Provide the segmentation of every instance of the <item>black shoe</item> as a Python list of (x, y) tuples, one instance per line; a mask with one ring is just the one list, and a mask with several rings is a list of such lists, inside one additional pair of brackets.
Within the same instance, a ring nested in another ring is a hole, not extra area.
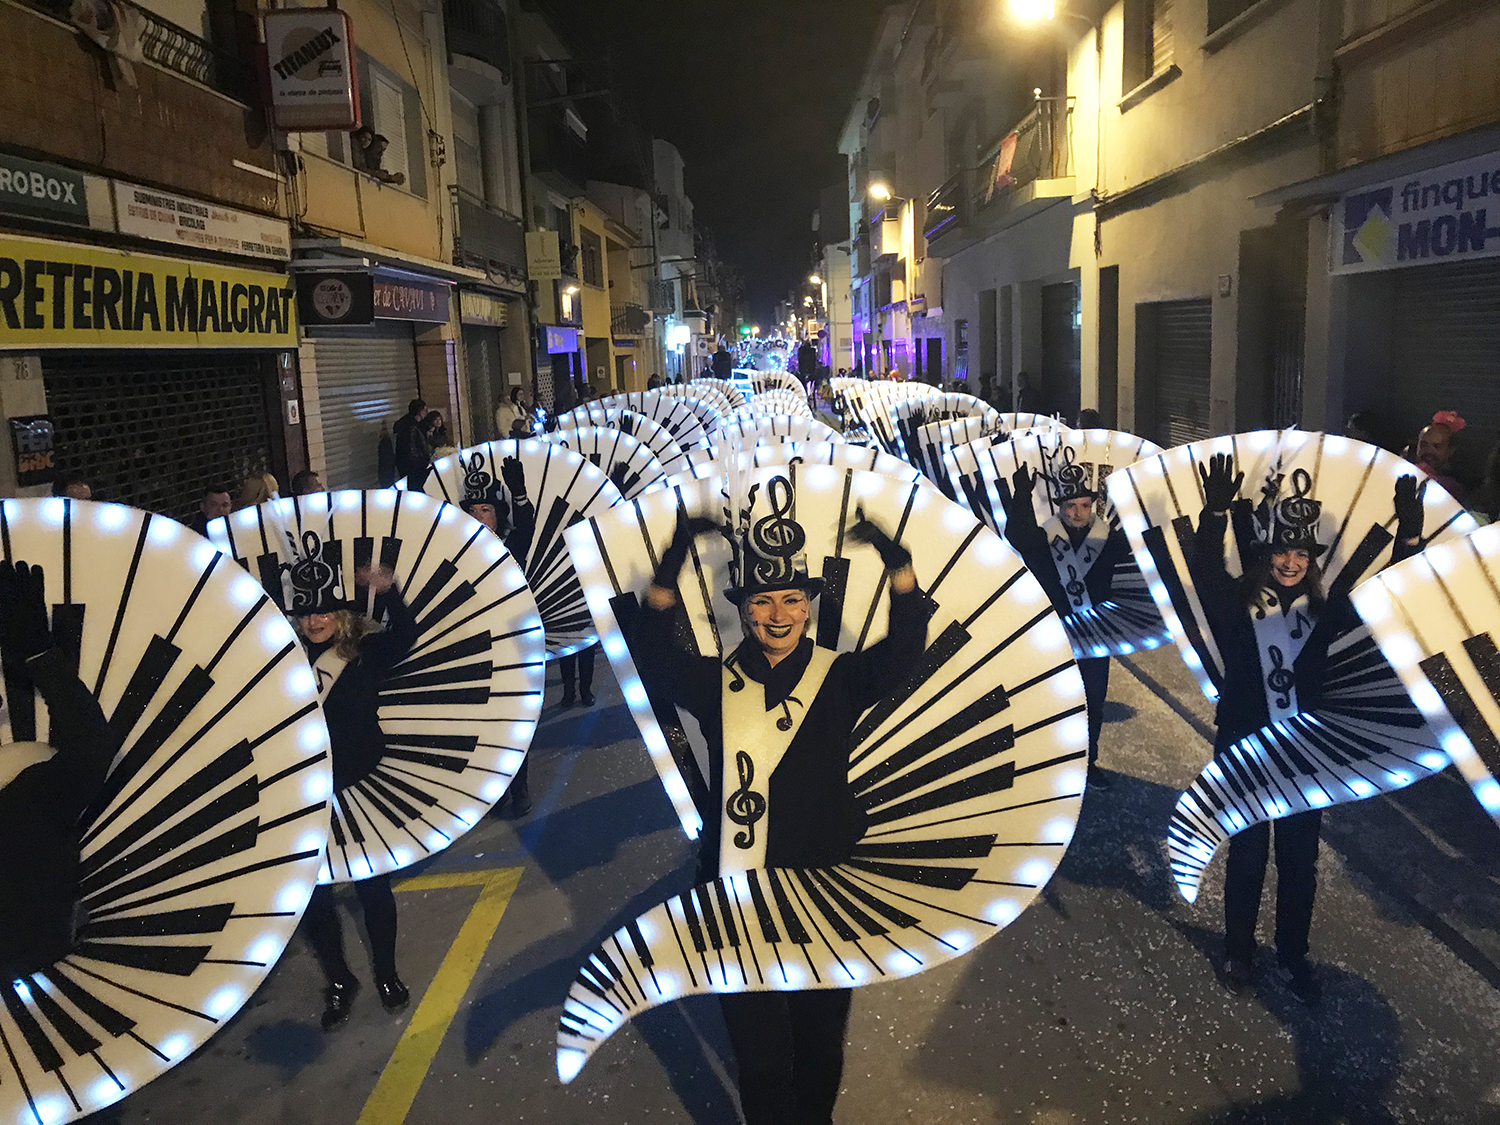
[(1282, 977), (1291, 993), (1305, 1005), (1315, 1006), (1320, 1003), (1322, 996), (1322, 987), (1310, 963), (1305, 958), (1295, 961), (1280, 960), (1280, 968)]
[(580, 704), (584, 707), (592, 707), (595, 702), (595, 697), (591, 691), (583, 690), (580, 694)]
[(525, 817), (532, 810), (533, 804), (529, 794), (529, 785), (524, 782), (518, 784), (514, 782), (504, 797), (508, 816), (512, 819), (519, 819)]
[(329, 1032), (347, 1020), (351, 1012), (353, 1000), (359, 989), (359, 983), (352, 979), (347, 982), (335, 983), (327, 986), (324, 993), (325, 1007), (320, 1020), (322, 1030)]
[(1252, 987), (1254, 982), (1254, 973), (1252, 965), (1248, 962), (1231, 957), (1222, 964), (1221, 979), (1224, 986), (1230, 993), (1237, 996), (1246, 994)]
[(1088, 765), (1087, 770), (1087, 787), (1102, 790), (1111, 788), (1112, 780), (1108, 774), (1095, 765)]
[(405, 1008), (409, 1002), (410, 996), (409, 990), (399, 977), (394, 976), (387, 980), (377, 980), (377, 988), (382, 1005), (387, 1012), (396, 1012)]
[(559, 707), (563, 709), (572, 707), (575, 703), (575, 695), (572, 688), (565, 688), (559, 702)]

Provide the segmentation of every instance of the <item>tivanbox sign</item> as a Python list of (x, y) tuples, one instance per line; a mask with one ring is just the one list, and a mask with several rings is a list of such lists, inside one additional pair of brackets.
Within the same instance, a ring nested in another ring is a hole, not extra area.
[(1331, 227), (1330, 273), (1341, 274), (1500, 256), (1500, 152), (1448, 165), (1346, 194), (1336, 206)]
[(353, 42), (347, 14), (334, 8), (296, 8), (274, 9), (263, 14), (273, 121), (277, 128), (287, 131), (349, 130), (359, 126), (360, 117)]
[(297, 330), (293, 287), (284, 275), (49, 241), (0, 237), (0, 349), (213, 347), (296, 349)]

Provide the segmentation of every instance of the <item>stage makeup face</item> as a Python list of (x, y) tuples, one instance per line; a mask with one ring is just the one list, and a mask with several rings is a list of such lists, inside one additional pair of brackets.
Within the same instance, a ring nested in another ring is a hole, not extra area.
[(1094, 500), (1089, 497), (1081, 497), (1063, 502), (1060, 515), (1063, 523), (1068, 526), (1077, 529), (1085, 529), (1091, 524), (1093, 517)]
[(1309, 566), (1309, 555), (1306, 550), (1294, 549), (1272, 553), (1272, 574), (1276, 582), (1284, 587), (1292, 587), (1298, 585), (1306, 577)]
[(470, 515), (498, 535), (498, 518), (495, 506), (488, 503), (476, 503), (469, 504), (468, 509)]
[(745, 602), (745, 615), (747, 627), (762, 647), (769, 663), (773, 665), (796, 649), (806, 631), (810, 615), (810, 600), (804, 590), (790, 589), (755, 594)]
[(332, 613), (319, 613), (306, 615), (299, 618), (302, 633), (313, 644), (325, 643), (333, 638), (337, 625), (336, 615)]

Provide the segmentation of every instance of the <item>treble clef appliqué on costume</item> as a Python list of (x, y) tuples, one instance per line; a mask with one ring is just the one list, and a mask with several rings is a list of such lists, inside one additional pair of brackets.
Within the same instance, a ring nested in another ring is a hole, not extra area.
[(755, 844), (755, 825), (766, 815), (767, 807), (766, 798), (751, 788), (754, 778), (754, 762), (750, 755), (743, 751), (737, 751), (735, 760), (739, 786), (726, 800), (725, 811), (730, 820), (742, 826), (744, 830), (734, 833), (733, 842), (739, 849), (750, 849)]
[(484, 469), (484, 453), (475, 452), (466, 468), (463, 480), (464, 499), (468, 501), (486, 501), (493, 484), (493, 476)]
[(292, 612), (308, 609), (319, 604), (325, 593), (333, 589), (337, 579), (336, 570), (322, 557), (323, 544), (316, 532), (309, 530), (303, 533), (301, 557), (288, 566), (292, 589)]
[(789, 517), (793, 504), (793, 494), (790, 482), (786, 477), (776, 476), (769, 481), (767, 494), (771, 512), (753, 523), (749, 536), (750, 546), (758, 557), (753, 564), (755, 577), (762, 582), (772, 582), (789, 576), (794, 570), (793, 560), (805, 547), (806, 535), (802, 527)]
[(1087, 592), (1087, 588), (1079, 576), (1076, 567), (1069, 563), (1066, 568), (1067, 578), (1065, 585), (1065, 592), (1074, 606), (1082, 606)]
[(1280, 502), (1276, 510), (1276, 534), (1272, 544), (1273, 550), (1278, 544), (1303, 542), (1313, 537), (1321, 515), (1322, 503), (1308, 496), (1312, 486), (1310, 474), (1304, 469), (1298, 467), (1290, 476), (1292, 494)]
[(1295, 688), (1296, 680), (1295, 673), (1284, 665), (1284, 656), (1280, 647), (1275, 645), (1269, 645), (1267, 651), (1273, 667), (1266, 677), (1267, 688), (1276, 695), (1275, 702), (1278, 708), (1285, 709), (1291, 706), (1290, 692)]

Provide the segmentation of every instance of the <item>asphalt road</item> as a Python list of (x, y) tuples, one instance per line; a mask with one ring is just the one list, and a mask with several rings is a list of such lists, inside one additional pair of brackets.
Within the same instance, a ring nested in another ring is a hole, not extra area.
[[(1500, 1123), (1500, 833), (1451, 775), (1430, 779), (1400, 795), (1332, 810), (1326, 818), (1312, 950), (1327, 988), (1323, 1006), (1307, 1010), (1276, 981), (1266, 954), (1256, 995), (1237, 999), (1218, 986), (1211, 964), (1220, 952), (1222, 857), (1214, 863), (1198, 903), (1188, 907), (1173, 889), (1159, 840), (1179, 793), (1207, 759), (1210, 710), (1171, 651), (1114, 664), (1102, 761), (1117, 783), (1088, 795), (1077, 835), (1044, 897), (1005, 931), (957, 961), (917, 976), (856, 992), (839, 1125), (993, 1123), (1287, 1123)], [(399, 1017), (384, 1013), (367, 987), (349, 1024), (326, 1036), (318, 1028), (321, 981), (305, 943), (295, 942), (255, 998), (200, 1053), (93, 1121), (98, 1125), (305, 1125), (462, 1125), (484, 1122), (734, 1125), (732, 1056), (712, 997), (651, 1011), (605, 1044), (571, 1087), (558, 1085), (552, 1053), (559, 1006), (581, 958), (625, 919), (688, 885), (691, 856), (603, 660), (595, 709), (548, 710), (532, 757), (533, 814), (521, 825), (491, 818), (400, 888), (400, 962), (414, 1005)], [(351, 963), (368, 978), (368, 958), (351, 947)], [(1261, 930), (1269, 935), (1270, 890)]]

